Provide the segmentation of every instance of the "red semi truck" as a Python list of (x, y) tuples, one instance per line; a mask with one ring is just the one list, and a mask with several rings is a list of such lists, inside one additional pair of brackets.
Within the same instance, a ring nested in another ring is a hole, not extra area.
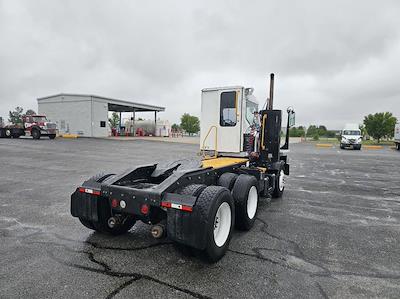
[(56, 124), (48, 121), (45, 115), (27, 115), (22, 117), (22, 125), (8, 125), (0, 127), (0, 138), (18, 138), (21, 136), (31, 136), (35, 139), (40, 139), (41, 136), (47, 136), (51, 139), (54, 139), (56, 136)]

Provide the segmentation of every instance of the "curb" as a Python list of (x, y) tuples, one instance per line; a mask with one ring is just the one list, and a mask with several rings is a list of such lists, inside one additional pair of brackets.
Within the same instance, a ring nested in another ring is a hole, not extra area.
[(383, 146), (371, 145), (363, 145), (362, 147), (365, 149), (374, 150), (378, 150), (383, 149)]
[(60, 135), (59, 137), (64, 138), (76, 138), (80, 137), (76, 134), (62, 134), (64, 135)]

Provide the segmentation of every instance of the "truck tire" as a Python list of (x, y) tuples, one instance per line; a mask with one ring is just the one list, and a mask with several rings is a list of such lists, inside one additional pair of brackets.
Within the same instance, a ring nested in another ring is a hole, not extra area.
[(275, 188), (272, 194), (273, 199), (274, 198), (281, 198), (285, 188), (285, 176), (283, 168), (283, 164), (276, 175), (275, 180)]
[(233, 229), (235, 213), (234, 214), (235, 208), (232, 196), (228, 189), (220, 186), (207, 186), (201, 193), (197, 200), (195, 207), (199, 214), (199, 225), (204, 226), (206, 230), (206, 245), (203, 251), (204, 257), (210, 262), (216, 262), (224, 256), (228, 248)]
[(49, 134), (49, 139), (55, 139), (56, 138), (56, 134), (51, 134), (50, 136)]
[(6, 129), (5, 132), (6, 139), (7, 138), (11, 138), (12, 137), (12, 133), (10, 129)]
[(40, 139), (41, 136), (41, 132), (37, 129), (33, 129), (31, 132), (31, 134), (34, 140), (35, 139)]
[(340, 149), (345, 149), (345, 148), (343, 144), (340, 144)]
[(178, 194), (196, 196), (194, 197), (198, 197), (200, 194), (207, 186), (202, 184), (192, 184), (183, 188), (177, 192)]
[(219, 177), (218, 181), (218, 185), (226, 188), (232, 191), (233, 188), (238, 175), (233, 173), (224, 173)]
[(98, 221), (90, 221), (96, 231), (106, 234), (115, 235), (120, 235), (125, 233), (129, 231), (133, 227), (137, 220), (131, 216), (124, 216), (120, 224), (116, 224), (113, 228), (108, 225), (108, 221), (111, 217), (111, 209), (109, 203), (107, 199), (103, 197), (98, 197)]
[(397, 143), (397, 150), (400, 150), (400, 143)]
[(252, 176), (244, 174), (240, 174), (237, 178), (234, 184), (232, 192), (233, 197), (235, 204), (235, 225), (237, 229), (244, 230), (250, 230), (254, 224), (256, 216), (258, 204), (259, 195), (258, 186), (258, 182), (256, 178)]

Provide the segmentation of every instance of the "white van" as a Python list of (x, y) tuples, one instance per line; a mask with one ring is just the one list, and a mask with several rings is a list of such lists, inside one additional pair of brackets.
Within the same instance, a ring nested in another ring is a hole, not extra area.
[(340, 148), (343, 149), (348, 147), (356, 150), (360, 150), (362, 145), (362, 139), (361, 130), (360, 130), (358, 125), (356, 124), (346, 124), (344, 128), (341, 132)]

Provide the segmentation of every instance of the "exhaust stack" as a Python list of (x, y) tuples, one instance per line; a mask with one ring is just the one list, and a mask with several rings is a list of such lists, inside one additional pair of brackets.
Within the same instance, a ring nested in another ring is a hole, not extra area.
[(269, 98), (267, 100), (267, 110), (273, 110), (273, 106), (274, 88), (274, 73), (271, 73), (270, 76), (270, 85)]

